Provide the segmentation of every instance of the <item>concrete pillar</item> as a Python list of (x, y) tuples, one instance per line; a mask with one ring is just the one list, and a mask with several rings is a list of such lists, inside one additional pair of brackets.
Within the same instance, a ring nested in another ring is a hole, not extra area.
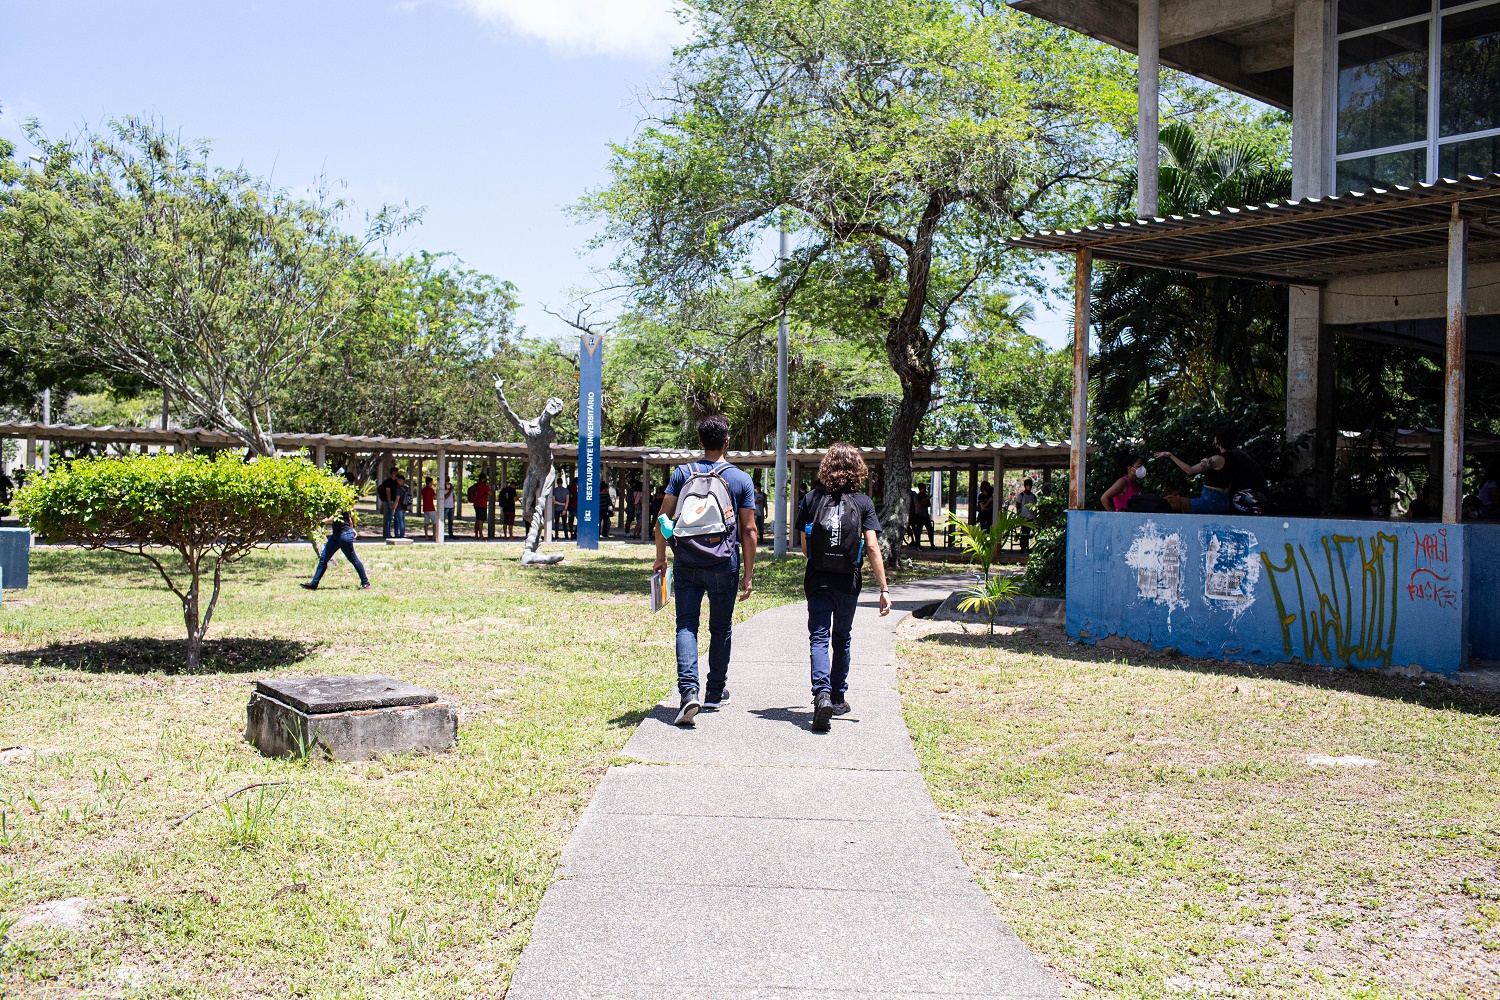
[(313, 451), (313, 460), (316, 467), (321, 470), (326, 468), (326, 445), (315, 445)]
[(37, 462), (37, 444), (35, 436), (28, 436), (26, 439), (25, 452), (25, 466), (29, 474), (35, 471)]
[(1139, 218), (1152, 218), (1158, 215), (1159, 135), (1160, 25), (1159, 0), (1138, 0), (1138, 159), (1138, 188), (1137, 209)]
[(1084, 509), (1088, 415), (1088, 367), (1091, 321), (1090, 311), (1092, 254), (1088, 248), (1077, 251), (1075, 275), (1074, 350), (1073, 369), (1069, 509)]
[(491, 498), (487, 514), (487, 539), (495, 539), (497, 521), (498, 493), (501, 484), (497, 475), (497, 460), (492, 454), (487, 460), (487, 469), (491, 490)]
[(933, 470), (930, 481), (930, 516), (935, 526), (940, 519), (942, 511), (942, 495), (941, 470)]
[(1331, 62), (1335, 54), (1332, 0), (1296, 0), (1293, 15), (1294, 42), (1293, 83), (1292, 198), (1319, 198), (1331, 193), (1332, 132), (1334, 125), (1333, 91), (1335, 76)]
[[(957, 469), (949, 469), (947, 475), (948, 480), (947, 491), (947, 514), (956, 514), (957, 504), (958, 474)], [(951, 546), (953, 542), (953, 528), (944, 526), (945, 545)]]
[(445, 527), (443, 517), (443, 500), (448, 479), (448, 465), (446, 453), (440, 450), (436, 454), (435, 509), (437, 514), (434, 532), (434, 542), (440, 545), (445, 543)]
[(1450, 221), (1447, 268), (1447, 298), (1444, 396), (1442, 521), (1455, 524), (1460, 522), (1463, 491), (1466, 367), (1467, 269), (1467, 223), (1459, 214), (1459, 206), (1454, 204)]

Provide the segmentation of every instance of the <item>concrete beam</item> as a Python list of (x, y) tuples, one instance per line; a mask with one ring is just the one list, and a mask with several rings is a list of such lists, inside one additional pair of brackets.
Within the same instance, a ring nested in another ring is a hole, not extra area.
[(1240, 55), (1240, 71), (1246, 75), (1256, 75), (1292, 67), (1294, 60), (1294, 44), (1290, 39), (1242, 48)]
[(1165, 47), (1215, 35), (1246, 30), (1268, 22), (1276, 21), (1291, 16), (1294, 5), (1293, 0), (1161, 0), (1161, 42)]

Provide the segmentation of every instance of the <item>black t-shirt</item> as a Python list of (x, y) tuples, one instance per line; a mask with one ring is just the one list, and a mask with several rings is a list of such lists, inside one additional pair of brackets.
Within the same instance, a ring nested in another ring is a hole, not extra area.
[[(804, 592), (809, 595), (826, 588), (835, 593), (859, 594), (862, 587), (861, 573), (838, 573), (812, 569), (810, 565), (804, 572)], [(798, 505), (796, 524), (796, 532), (806, 541), (805, 530), (812, 521), (824, 497), (830, 494), (820, 486), (804, 495)], [(854, 504), (861, 517), (861, 532), (871, 530), (880, 533), (881, 526), (871, 498), (856, 490), (843, 495)]]
[(517, 497), (514, 486), (507, 484), (500, 491), (498, 495), (498, 500), (501, 508), (508, 511), (514, 509)]
[(391, 503), (397, 502), (398, 496), (397, 492), (398, 484), (394, 477), (389, 477), (380, 483), (378, 489), (377, 493), (380, 500)]

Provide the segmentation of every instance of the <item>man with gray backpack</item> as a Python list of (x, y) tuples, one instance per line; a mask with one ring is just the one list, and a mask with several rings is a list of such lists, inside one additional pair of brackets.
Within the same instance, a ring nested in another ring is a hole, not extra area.
[[(692, 726), (698, 712), (728, 703), (727, 679), (736, 591), (741, 601), (749, 598), (758, 536), (755, 515), (755, 487), (749, 475), (723, 459), (730, 444), (727, 418), (714, 414), (698, 422), (697, 431), (704, 450), (703, 458), (676, 468), (667, 485), (660, 514), (670, 527), (656, 532), (656, 555), (653, 572), (665, 572), (667, 543), (672, 544), (676, 627), (676, 652), (680, 706), (675, 722), (680, 726)], [(698, 638), (703, 598), (709, 600), (709, 666), (706, 690), (700, 698)]]

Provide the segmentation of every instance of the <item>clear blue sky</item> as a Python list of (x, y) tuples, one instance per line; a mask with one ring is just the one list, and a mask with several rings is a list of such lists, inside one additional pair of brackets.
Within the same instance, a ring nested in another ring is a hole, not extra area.
[[(571, 288), (595, 286), (591, 269), (609, 261), (578, 257), (592, 231), (564, 212), (586, 190), (605, 182), (609, 142), (629, 138), (637, 119), (636, 95), (660, 79), (678, 27), (667, 12), (669, 0), (134, 0), (2, 0), (0, 15), (0, 134), (21, 144), (23, 120), (35, 116), (54, 137), (124, 114), (150, 114), (186, 135), (214, 139), (216, 161), (243, 165), (295, 190), (322, 174), (348, 185), (343, 193), (364, 210), (402, 201), (426, 208), (425, 220), (392, 248), (455, 252), (470, 266), (517, 283), (523, 303), (521, 321), (535, 334), (560, 333), (561, 325), (540, 308), (565, 306)], [(1066, 336), (1061, 319), (1044, 314), (1035, 331), (1057, 344)]]

